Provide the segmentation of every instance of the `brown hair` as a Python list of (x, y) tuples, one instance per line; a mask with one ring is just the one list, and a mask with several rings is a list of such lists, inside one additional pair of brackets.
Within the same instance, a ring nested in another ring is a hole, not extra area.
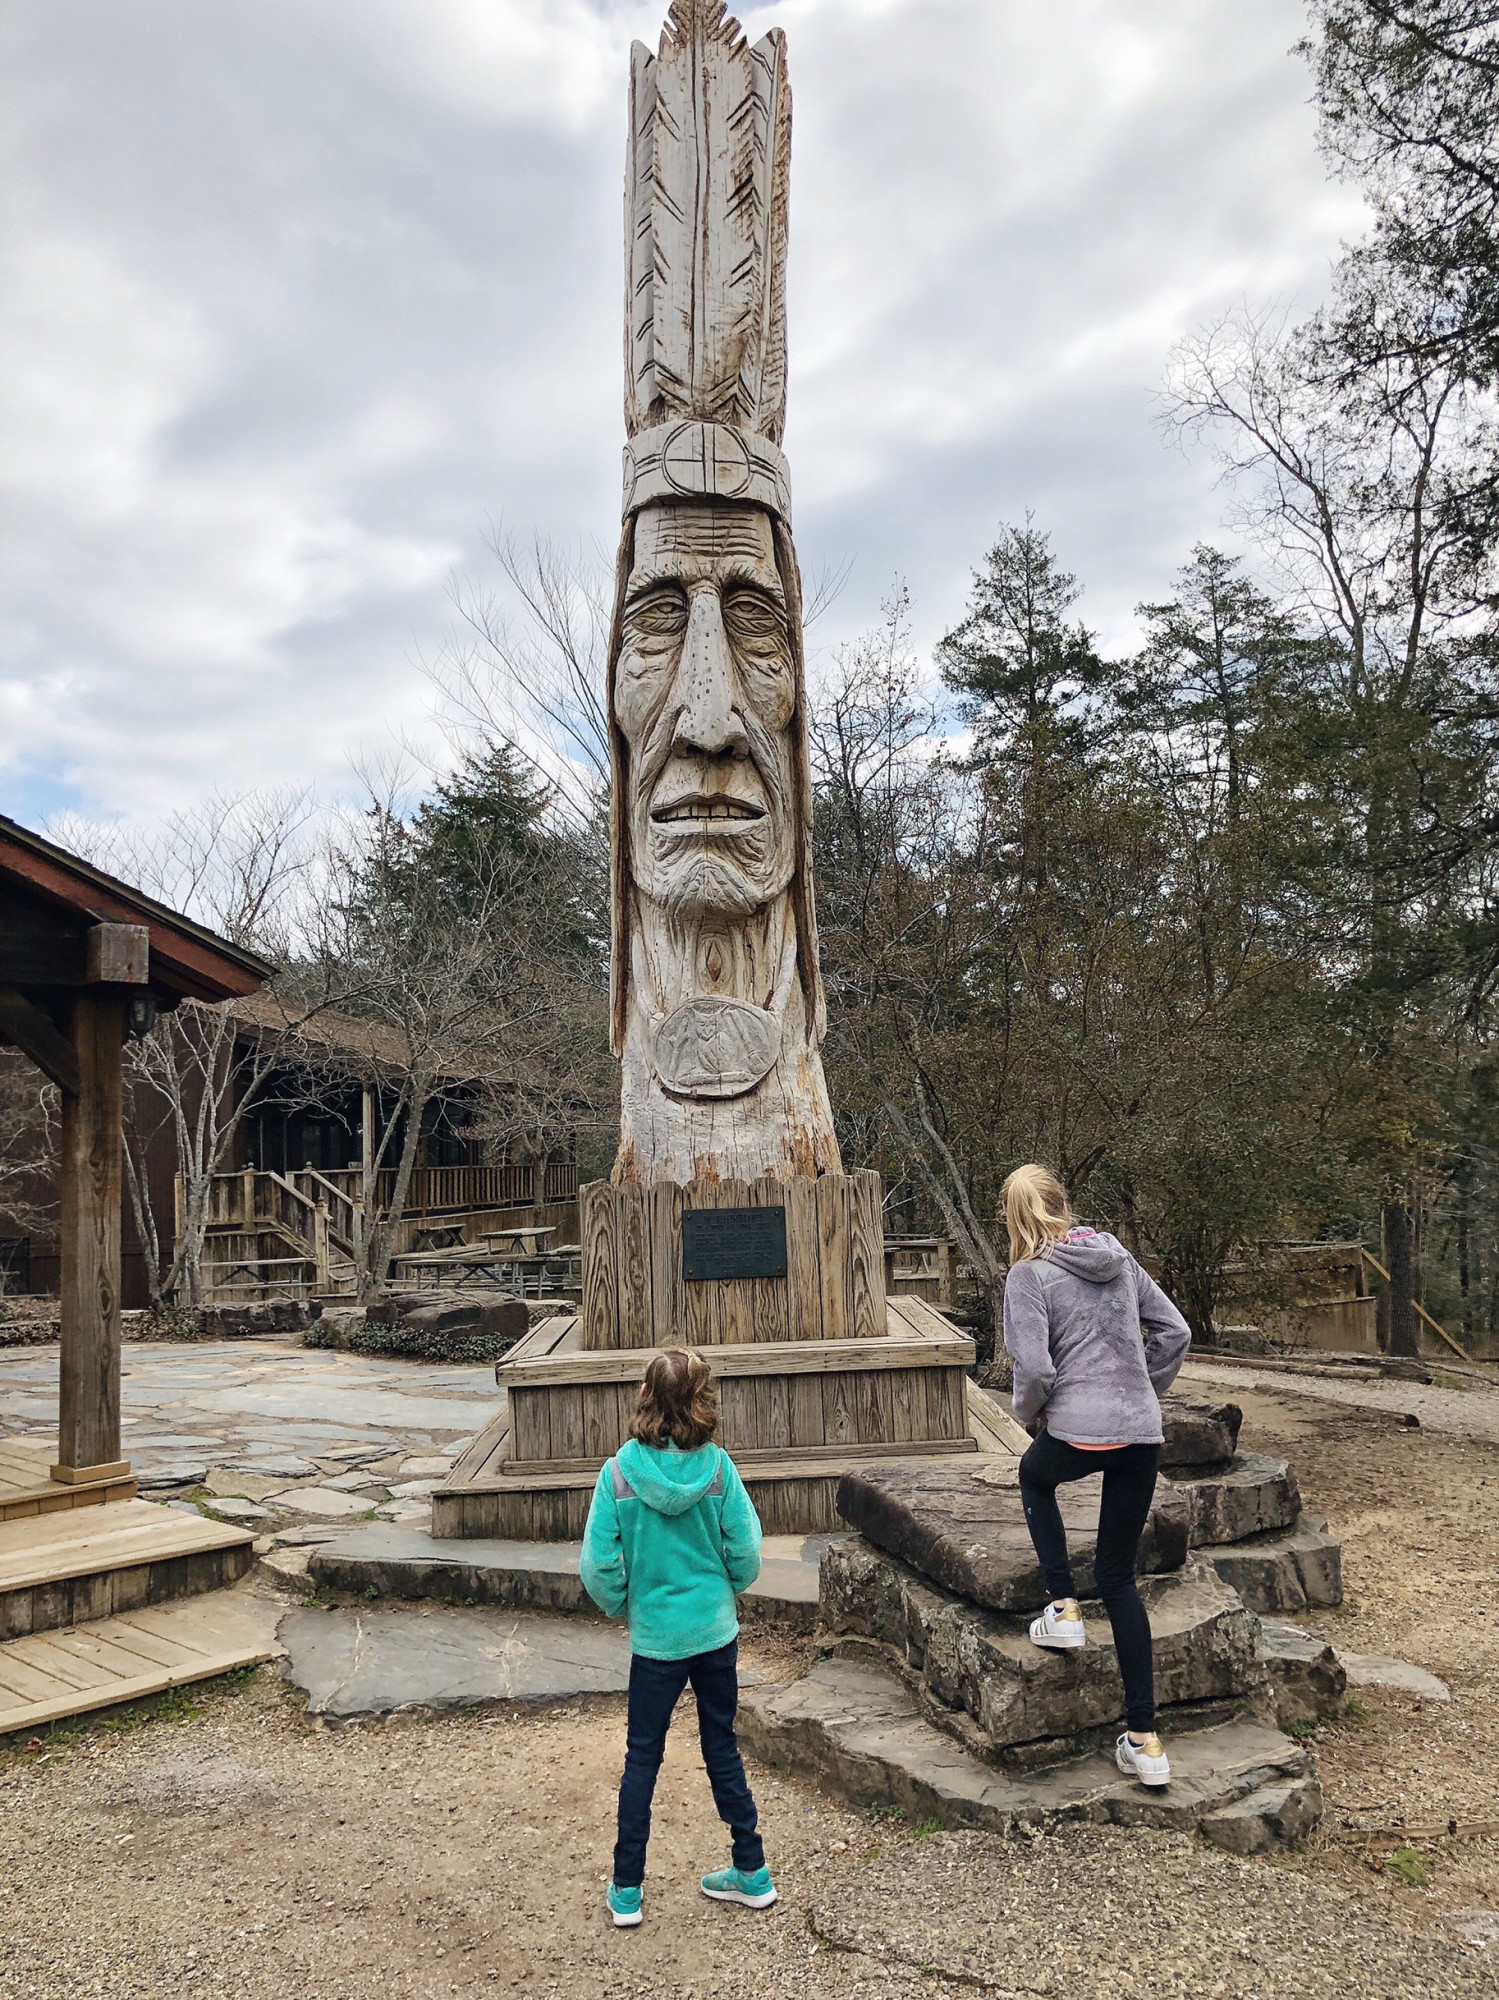
[(1054, 1174), (1042, 1165), (1030, 1163), (1017, 1167), (1004, 1182), (1002, 1192), (1004, 1214), (1012, 1263), (1044, 1256), (1052, 1244), (1066, 1236), (1073, 1223), (1073, 1215), (1065, 1188)]
[(630, 1426), (630, 1436), (648, 1446), (663, 1448), (673, 1441), (682, 1450), (693, 1450), (715, 1437), (719, 1421), (718, 1391), (709, 1366), (699, 1356), (679, 1348), (659, 1352), (648, 1364), (640, 1390), (638, 1410)]

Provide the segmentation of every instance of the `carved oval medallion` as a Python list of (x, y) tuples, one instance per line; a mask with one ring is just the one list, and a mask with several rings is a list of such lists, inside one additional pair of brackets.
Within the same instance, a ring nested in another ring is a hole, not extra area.
[(781, 1024), (776, 1014), (732, 998), (698, 995), (676, 1008), (659, 1024), (654, 1041), (655, 1068), (662, 1083), (669, 1091), (688, 1097), (730, 1098), (750, 1092), (773, 1068), (780, 1054)]

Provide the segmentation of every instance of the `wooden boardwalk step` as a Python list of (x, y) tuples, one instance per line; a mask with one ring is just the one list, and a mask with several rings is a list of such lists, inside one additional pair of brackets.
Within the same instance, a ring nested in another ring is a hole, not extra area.
[(273, 1636), (283, 1606), (236, 1591), (218, 1591), (177, 1604), (146, 1608), (65, 1629), (33, 1634), (0, 1644), (0, 1735), (38, 1727), (62, 1717), (117, 1705), (273, 1658), (282, 1650)]
[(50, 1468), (57, 1458), (57, 1447), (51, 1440), (0, 1438), (0, 1523), (55, 1512), (65, 1512), (136, 1497), (137, 1483), (132, 1474), (74, 1485), (52, 1480)]
[(1017, 1461), (1029, 1447), (1031, 1438), (996, 1395), (984, 1389), (970, 1378), (966, 1384), (966, 1400), (970, 1429), (983, 1451), (999, 1455), (1010, 1455)]
[(253, 1558), (253, 1537), (245, 1530), (176, 1509), (136, 1499), (9, 1521), (0, 1534), (0, 1640), (76, 1624), (219, 1588), (243, 1575)]

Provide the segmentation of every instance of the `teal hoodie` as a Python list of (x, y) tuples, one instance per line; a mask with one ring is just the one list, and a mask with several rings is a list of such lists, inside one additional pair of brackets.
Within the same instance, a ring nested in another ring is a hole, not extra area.
[(691, 1451), (650, 1447), (632, 1439), (601, 1470), (589, 1510), (580, 1569), (583, 1584), (596, 1604), (611, 1618), (627, 1612), (633, 1653), (655, 1660), (676, 1660), (721, 1648), (738, 1634), (735, 1596), (760, 1574), (761, 1522), (732, 1462), (719, 1445), (709, 1443)]

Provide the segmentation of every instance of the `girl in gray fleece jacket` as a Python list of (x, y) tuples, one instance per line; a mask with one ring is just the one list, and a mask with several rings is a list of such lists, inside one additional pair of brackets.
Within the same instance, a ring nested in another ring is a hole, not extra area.
[(1115, 1237), (1075, 1226), (1065, 1190), (1047, 1168), (1029, 1163), (1010, 1174), (1002, 1191), (1012, 1259), (1004, 1296), (1004, 1344), (1014, 1364), (1013, 1408), (1037, 1438), (1021, 1461), (1019, 1477), (1026, 1518), (1052, 1601), (1029, 1630), (1036, 1645), (1064, 1650), (1087, 1644), (1055, 1491), (1057, 1486), (1101, 1471), (1103, 1480), (1094, 1570), (1096, 1587), (1110, 1621), (1124, 1685), (1126, 1729), (1115, 1746), (1118, 1768), (1154, 1787), (1169, 1783), (1169, 1762), (1156, 1731), (1151, 1627), (1134, 1578), (1138, 1547), (1153, 1497), (1163, 1436), (1159, 1397), (1175, 1379), (1190, 1343), (1189, 1327), (1171, 1301)]

